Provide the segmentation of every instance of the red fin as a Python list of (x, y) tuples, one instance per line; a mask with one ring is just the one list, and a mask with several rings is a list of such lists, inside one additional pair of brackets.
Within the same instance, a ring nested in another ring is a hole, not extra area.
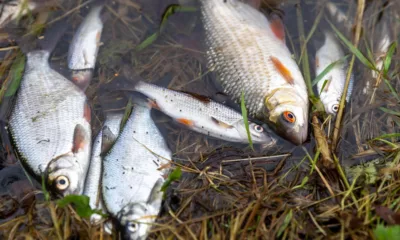
[(156, 101), (152, 100), (149, 100), (149, 106), (150, 108), (154, 108), (159, 110), (160, 109)]
[(282, 22), (282, 21), (279, 16), (275, 15), (273, 15), (270, 20), (270, 23), (271, 29), (276, 37), (279, 39), (283, 42), (285, 42), (285, 31), (284, 26)]
[(279, 59), (272, 56), (270, 58), (275, 67), (289, 84), (293, 85), (294, 84), (294, 80), (292, 76), (290, 71), (285, 67)]
[(207, 103), (211, 102), (211, 99), (205, 96), (190, 92), (180, 91), (181, 92), (187, 94), (196, 99), (202, 102)]
[(73, 145), (72, 152), (75, 153), (82, 149), (86, 147), (89, 142), (89, 138), (88, 135), (82, 125), (78, 124), (79, 125), (76, 125), (74, 133)]
[(91, 122), (91, 110), (88, 104), (86, 103), (85, 102), (84, 109), (84, 116), (85, 120), (89, 123)]
[(319, 58), (317, 57), (315, 59), (315, 63), (317, 69), (319, 66)]
[(211, 118), (215, 123), (224, 128), (232, 128), (234, 127), (230, 125), (216, 119), (217, 118), (212, 117)]
[(194, 122), (191, 120), (183, 118), (179, 118), (178, 120), (177, 118), (177, 122), (178, 122), (184, 125), (189, 126), (190, 126), (190, 127), (194, 125)]

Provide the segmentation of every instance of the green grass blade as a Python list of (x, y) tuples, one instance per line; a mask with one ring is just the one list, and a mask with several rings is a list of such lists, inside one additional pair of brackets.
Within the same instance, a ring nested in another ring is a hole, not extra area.
[(69, 204), (73, 204), (74, 207), (76, 211), (79, 216), (84, 218), (88, 218), (93, 214), (98, 214), (104, 217), (107, 217), (107, 215), (103, 213), (99, 210), (95, 210), (91, 208), (89, 203), (90, 201), (89, 197), (84, 195), (76, 195), (70, 194), (72, 195), (68, 195), (63, 198), (59, 200), (57, 200), (57, 205), (60, 207), (64, 207), (68, 205)]
[(133, 106), (130, 98), (128, 102), (128, 103), (125, 109), (124, 115), (121, 121), (120, 126), (120, 133), (121, 133), (132, 112), (133, 108), (132, 108)]
[(335, 33), (342, 41), (351, 52), (366, 66), (370, 69), (373, 70), (377, 71), (377, 70), (374, 64), (368, 58), (364, 56), (364, 54), (349, 41), (329, 20), (327, 20), (331, 27), (334, 31)]
[(161, 33), (157, 32), (155, 33), (154, 33), (148, 37), (142, 42), (138, 45), (137, 45), (135, 49), (136, 51), (140, 51), (146, 48), (151, 45), (151, 44), (157, 40), (160, 34)]
[(381, 240), (396, 239), (400, 236), (400, 226), (398, 225), (389, 226), (385, 226), (381, 224), (379, 224), (373, 231), (375, 236), (377, 240)]
[(312, 86), (315, 86), (318, 82), (324, 78), (326, 74), (330, 72), (333, 68), (339, 64), (341, 64), (345, 62), (349, 56), (350, 55), (347, 55), (342, 58), (334, 62), (333, 62), (326, 67), (312, 82)]
[(384, 134), (380, 136), (373, 139), (371, 140), (377, 140), (389, 138), (395, 138), (400, 137), (400, 133), (392, 133), (388, 134)]
[(384, 107), (380, 107), (379, 109), (386, 113), (391, 114), (396, 116), (400, 116), (400, 112), (397, 112), (390, 109), (388, 109)]
[(392, 59), (395, 51), (397, 47), (397, 43), (395, 40), (390, 46), (388, 51), (386, 55), (386, 57), (384, 61), (384, 68), (383, 72), (385, 76), (388, 74), (389, 69), (392, 62)]
[(242, 114), (244, 121), (245, 126), (248, 138), (249, 144), (252, 150), (254, 151), (253, 143), (251, 137), (249, 127), (248, 119), (247, 114), (247, 110), (245, 105), (244, 92), (242, 92), (241, 97), (241, 108)]
[(5, 92), (5, 97), (10, 97), (14, 95), (17, 91), (19, 87), (21, 79), (22, 79), (24, 69), (25, 65), (25, 57), (21, 52), (14, 61), (11, 67), (10, 72), (11, 78), (11, 82), (7, 89), (6, 94)]
[(325, 87), (329, 80), (325, 80), (319, 93), (319, 97), (320, 96)]
[(396, 90), (387, 79), (384, 79), (385, 84), (386, 84), (390, 91), (393, 96), (399, 101), (400, 101), (400, 98)]

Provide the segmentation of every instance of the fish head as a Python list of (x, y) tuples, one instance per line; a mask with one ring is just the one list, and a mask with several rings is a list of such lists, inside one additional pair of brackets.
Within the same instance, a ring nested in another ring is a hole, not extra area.
[[(258, 124), (254, 122), (249, 121), (249, 130), (251, 138), (253, 143), (262, 143), (270, 145), (276, 144), (276, 140), (273, 136), (269, 128), (265, 125)], [(235, 127), (242, 138), (246, 139), (248, 138), (247, 133), (245, 126), (245, 122), (242, 120), (237, 123)]]
[(64, 196), (72, 194), (78, 195), (83, 192), (84, 184), (86, 173), (85, 169), (79, 164), (80, 160), (80, 154), (75, 154), (71, 152), (60, 156), (52, 160), (49, 164), (47, 168), (47, 182), (52, 189), (56, 192)]
[(321, 100), (324, 106), (326, 113), (332, 115), (336, 115), (338, 110), (339, 110), (340, 99), (340, 95), (338, 99), (338, 97), (334, 95), (330, 95), (332, 96), (327, 96), (323, 98), (321, 95)]
[(265, 115), (266, 119), (279, 135), (293, 143), (299, 145), (306, 141), (308, 133), (308, 100), (298, 94), (295, 89), (287, 88), (283, 88), (273, 92), (271, 96), (267, 96), (265, 102), (266, 110)]
[(71, 78), (73, 83), (78, 86), (78, 87), (84, 91), (86, 90), (86, 89), (89, 85), (93, 74), (92, 69), (87, 69), (85, 70), (76, 70), (72, 71)]
[(152, 209), (153, 207), (146, 203), (129, 203), (123, 208), (122, 208), (117, 217), (120, 223), (123, 228), (124, 237), (127, 239), (133, 239), (137, 240), (146, 239), (148, 235), (150, 229), (158, 214), (158, 210)]

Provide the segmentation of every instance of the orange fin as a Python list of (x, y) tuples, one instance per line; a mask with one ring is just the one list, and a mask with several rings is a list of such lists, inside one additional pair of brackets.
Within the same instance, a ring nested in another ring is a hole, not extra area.
[(319, 62), (319, 58), (317, 57), (316, 56), (315, 61), (316, 68), (318, 68), (320, 63)]
[(290, 71), (286, 68), (278, 58), (271, 56), (270, 58), (275, 67), (289, 84), (293, 85), (294, 84), (294, 80), (292, 76)]
[(284, 26), (282, 22), (282, 21), (279, 16), (275, 15), (273, 15), (272, 17), (271, 15), (270, 23), (271, 29), (275, 36), (283, 42), (285, 43), (285, 31)]
[(214, 122), (220, 126), (227, 129), (232, 128), (234, 127), (230, 125), (221, 121), (220, 121), (213, 117), (210, 118), (214, 121), (212, 122)]
[(73, 146), (72, 151), (73, 153), (77, 153), (80, 150), (86, 147), (89, 142), (89, 137), (82, 125), (78, 124), (78, 126), (77, 124), (74, 131)]
[(184, 125), (192, 127), (194, 124), (195, 123), (191, 120), (183, 118), (179, 118), (178, 120), (177, 118), (177, 122), (178, 122)]
[(211, 102), (211, 99), (205, 96), (190, 92), (180, 91), (181, 92), (187, 94), (196, 99), (204, 103), (208, 103)]
[(152, 100), (149, 99), (149, 106), (150, 108), (154, 108), (159, 110), (160, 109), (156, 101)]
[(91, 122), (91, 110), (88, 104), (86, 103), (85, 102), (84, 109), (84, 116), (85, 120), (89, 123)]

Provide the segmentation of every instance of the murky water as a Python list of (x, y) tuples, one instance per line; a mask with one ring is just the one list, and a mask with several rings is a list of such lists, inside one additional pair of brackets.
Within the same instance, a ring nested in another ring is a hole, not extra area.
[[(110, 2), (104, 11), (106, 20), (101, 40), (103, 44), (100, 49), (93, 80), (86, 92), (94, 115), (92, 121), (93, 137), (98, 132), (107, 111), (124, 111), (130, 92), (117, 90), (131, 88), (139, 76), (147, 81), (171, 88), (205, 95), (215, 99), (221, 99), (214, 74), (208, 72), (204, 56), (203, 33), (199, 12), (177, 13), (170, 17), (165, 29), (154, 43), (140, 51), (135, 51), (135, 47), (157, 31), (164, 11), (167, 6), (178, 3), (190, 6), (197, 6), (196, 1), (150, 0), (120, 0)], [(368, 81), (375, 85), (376, 80), (371, 76), (371, 72), (357, 59), (354, 67), (355, 79), (354, 93), (346, 112), (339, 147), (338, 157), (344, 165), (351, 165), (371, 159), (385, 159), (388, 155), (383, 142), (372, 142), (369, 147), (367, 141), (380, 135), (399, 132), (400, 122), (399, 115), (393, 114), (383, 111), (380, 106), (400, 113), (399, 103), (385, 84), (381, 83), (374, 94), (372, 88), (366, 94), (362, 93)], [(206, 137), (178, 125), (161, 113), (154, 110), (153, 117), (167, 140), (177, 162), (186, 163), (190, 161), (201, 162), (204, 156), (212, 153), (217, 149), (230, 149), (229, 156), (222, 154), (216, 159), (216, 164), (222, 159), (245, 159), (249, 157), (264, 157), (256, 163), (269, 171), (273, 170), (282, 159), (286, 160), (282, 173), (284, 174), (305, 159), (302, 169), (307, 169), (309, 164), (306, 153), (314, 156), (315, 143), (312, 137), (302, 146), (297, 147), (283, 140), (279, 141), (276, 146), (264, 149), (257, 145), (254, 153), (247, 145), (230, 143)], [(28, 179), (14, 153), (5, 128), (9, 108), (11, 103), (10, 98), (4, 98), (1, 109), (2, 131), (1, 135), (2, 145), (0, 168), (0, 224), (25, 214), (35, 199), (38, 203), (44, 196), (35, 193), (41, 186), (32, 178)], [(391, 40), (396, 40), (400, 30), (400, 4), (390, 0), (388, 5), (383, 5), (384, 1), (373, 1), (367, 10), (360, 48), (365, 54), (369, 47), (373, 55), (377, 50), (377, 44), (383, 36), (378, 25), (374, 25), (377, 18), (388, 22)], [(60, 10), (52, 12), (47, 16), (44, 12), (38, 16), (48, 18), (46, 22), (67, 20), (68, 30), (57, 46), (51, 58), (52, 67), (68, 77), (66, 58), (69, 44), (76, 29), (88, 11), (86, 1), (65, 1)], [(280, 6), (284, 15), (284, 21), (287, 32), (287, 43), (297, 60), (301, 53), (301, 49), (298, 28), (297, 1), (287, 1)], [(338, 22), (336, 26), (347, 38), (352, 39), (353, 27), (356, 5), (355, 1), (337, 1), (337, 5), (351, 23)], [(314, 71), (315, 51), (323, 42), (323, 30), (330, 28), (323, 17), (308, 45), (308, 52), (311, 68), (311, 79), (315, 77)], [(306, 35), (310, 31), (321, 8), (316, 1), (302, 1), (301, 7)], [(14, 60), (18, 49), (6, 50), (11, 46), (17, 46), (4, 37), (0, 42), (1, 48), (2, 66)], [(369, 149), (375, 149), (380, 155), (372, 152), (355, 159), (351, 156)], [(390, 82), (395, 91), (400, 89), (400, 83), (398, 74)], [(393, 57), (392, 72), (399, 71), (398, 67), (399, 53)], [(21, 23), (30, 26), (33, 20), (29, 17), (22, 19)], [(269, 158), (264, 156), (291, 154), (290, 158), (281, 157)], [(7, 71), (2, 70), (1, 81), (5, 82), (7, 78)], [(240, 107), (227, 101), (229, 105), (240, 111)], [(295, 178), (296, 174), (287, 174), (288, 180)], [(383, 6), (384, 11), (380, 13), (376, 10)], [(268, 4), (262, 4), (263, 8), (267, 9)], [(241, 165), (233, 162), (232, 167)], [(334, 129), (332, 121), (329, 129)], [(391, 142), (397, 142), (395, 138), (391, 138)], [(350, 52), (343, 46), (345, 53)]]

